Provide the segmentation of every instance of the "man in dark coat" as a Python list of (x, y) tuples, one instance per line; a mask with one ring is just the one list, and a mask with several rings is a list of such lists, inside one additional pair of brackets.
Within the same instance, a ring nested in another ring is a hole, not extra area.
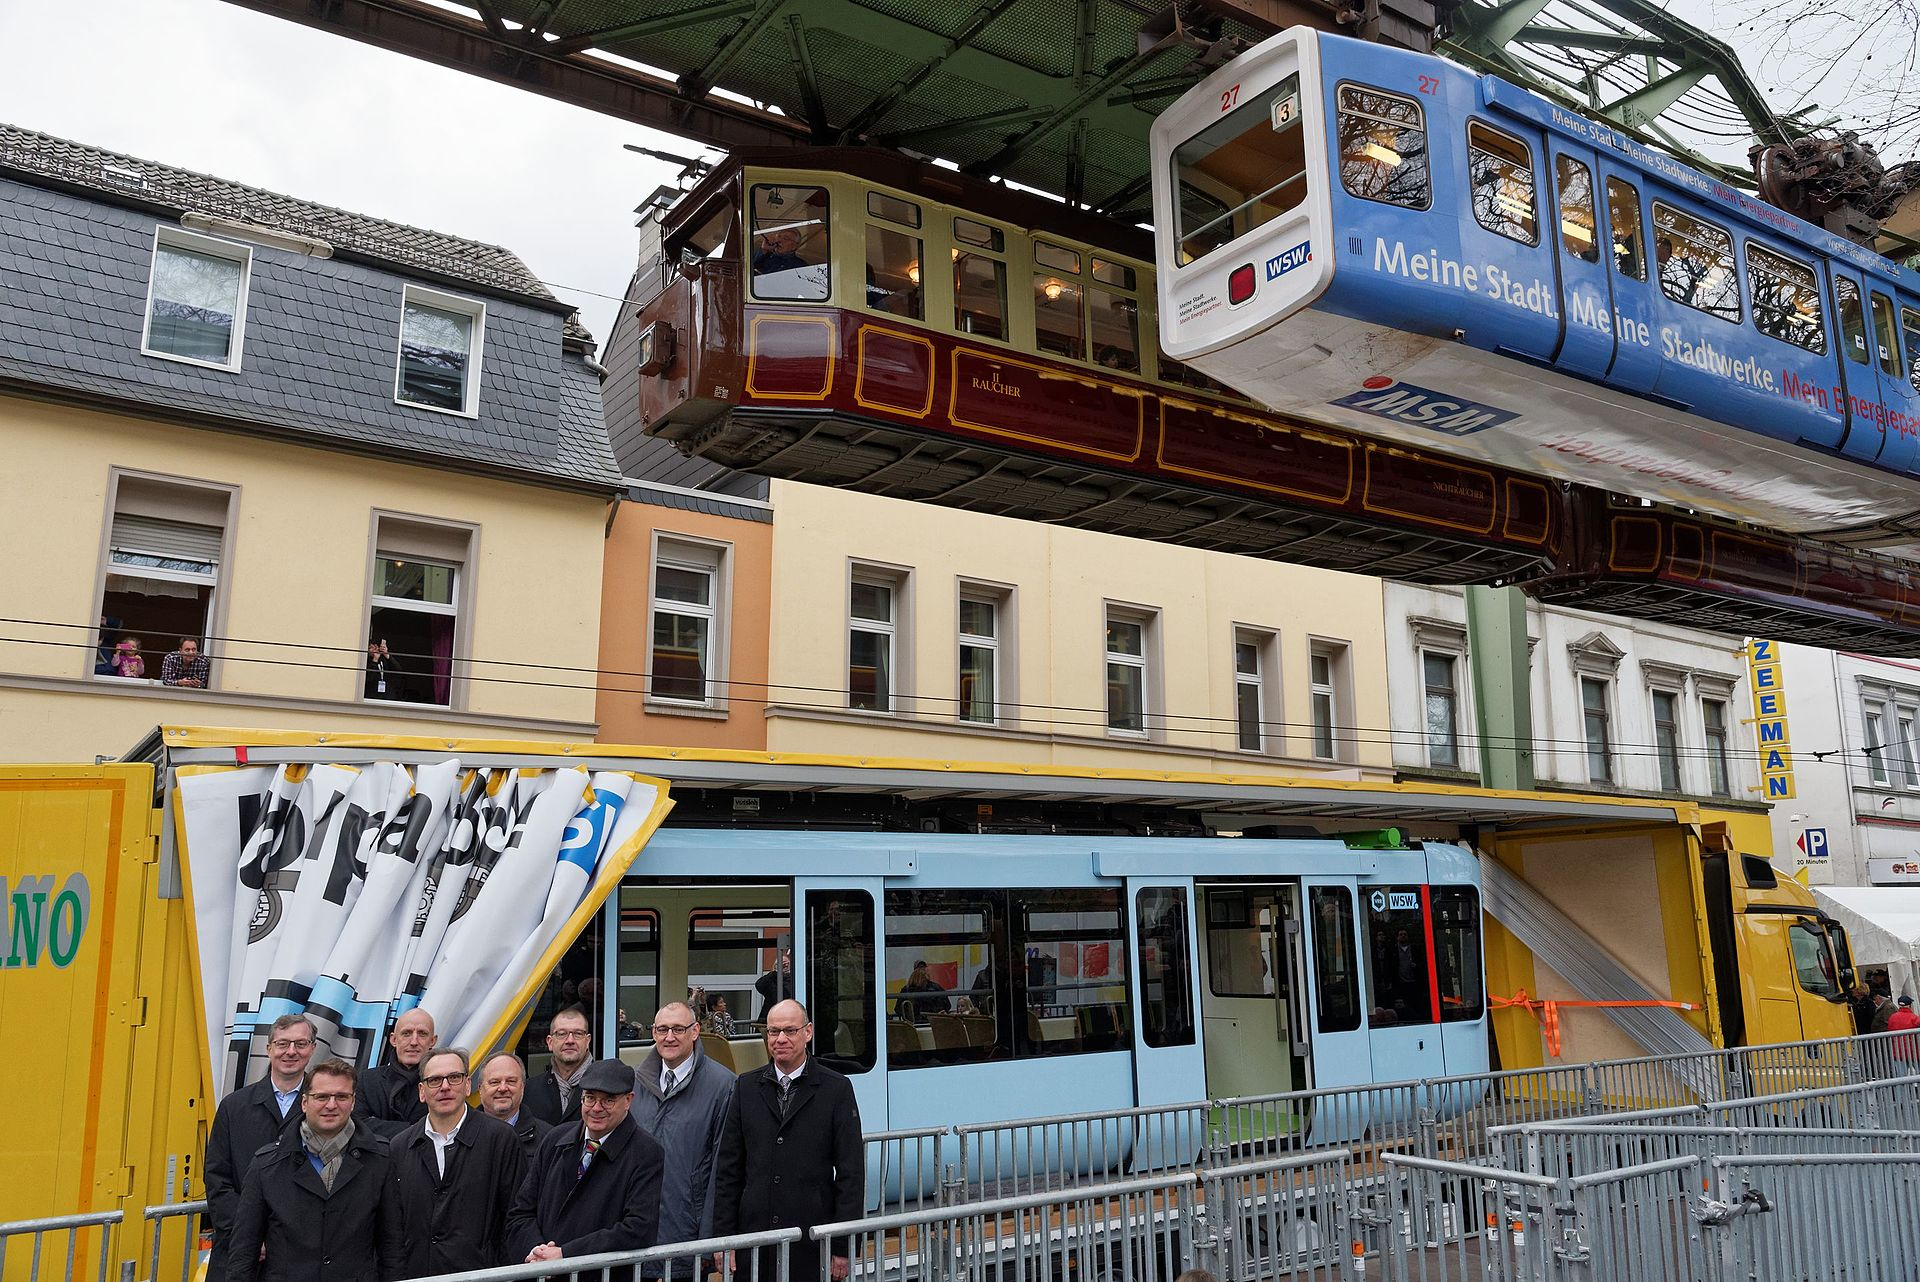
[(399, 1196), (385, 1144), (377, 1135), (356, 1125), (353, 1117), (357, 1070), (343, 1060), (329, 1059), (309, 1069), (302, 1098), (302, 1121), (256, 1155), (243, 1181), (223, 1282), (388, 1282), (403, 1275), (406, 1251)]
[[(865, 1189), (864, 1148), (857, 1105), (850, 1081), (806, 1055), (814, 1030), (804, 1006), (789, 999), (771, 1008), (765, 1029), (770, 1062), (738, 1078), (716, 1164), (712, 1234), (717, 1237), (857, 1219), (863, 1214)], [(819, 1278), (818, 1243), (803, 1239), (791, 1251), (790, 1278)], [(846, 1242), (836, 1239), (829, 1264), (832, 1279), (845, 1279), (850, 1268)], [(761, 1278), (775, 1277), (772, 1256), (760, 1260)]]
[(524, 1107), (525, 1067), (516, 1055), (502, 1051), (492, 1057), (482, 1066), (478, 1089), (482, 1110), (512, 1127), (526, 1157), (529, 1161), (539, 1140), (551, 1127)]
[(664, 1156), (659, 1232), (661, 1243), (683, 1242), (711, 1236), (711, 1190), (714, 1162), (735, 1083), (735, 1074), (708, 1057), (700, 1048), (700, 1031), (690, 1006), (675, 1001), (659, 1009), (652, 1026), (655, 1048), (636, 1070), (635, 1122), (662, 1145)]
[(425, 1011), (415, 1008), (399, 1016), (389, 1036), (390, 1054), (387, 1061), (367, 1071), (361, 1080), (356, 1107), (356, 1123), (388, 1139), (421, 1122), (427, 1113), (418, 1089), (419, 1063), (436, 1042), (434, 1020)]
[(408, 1234), (408, 1277), (423, 1277), (491, 1268), (504, 1263), (502, 1242), (505, 1220), (525, 1169), (525, 1157), (511, 1126), (466, 1104), (470, 1076), (464, 1051), (449, 1049), (432, 1052), (421, 1061), (420, 1091), (427, 1108), (426, 1121), (388, 1141)]
[(764, 1026), (774, 1005), (793, 996), (792, 955), (789, 949), (783, 949), (775, 968), (761, 975), (755, 982), (755, 990), (762, 1000), (756, 1020)]
[(580, 1115), (579, 1080), (586, 1069), (591, 1051), (590, 1020), (579, 1005), (562, 1007), (551, 1017), (546, 1041), (550, 1055), (550, 1068), (527, 1082), (524, 1107), (551, 1126), (578, 1119)]
[(256, 1152), (276, 1141), (283, 1130), (299, 1124), (302, 1114), (299, 1104), (304, 1075), (315, 1046), (314, 1026), (305, 1015), (283, 1015), (272, 1024), (268, 1040), (269, 1076), (228, 1094), (218, 1105), (209, 1134), (202, 1175), (214, 1234), (207, 1275), (216, 1282), (225, 1276), (227, 1247), (239, 1201), (241, 1183)]
[[(632, 1121), (634, 1070), (616, 1059), (590, 1063), (579, 1081), (581, 1121), (556, 1126), (542, 1138), (506, 1219), (506, 1247), (510, 1262), (541, 1263), (566, 1257), (643, 1250), (657, 1243), (663, 1156), (659, 1144)], [(615, 1270), (612, 1279), (631, 1275), (631, 1270)]]

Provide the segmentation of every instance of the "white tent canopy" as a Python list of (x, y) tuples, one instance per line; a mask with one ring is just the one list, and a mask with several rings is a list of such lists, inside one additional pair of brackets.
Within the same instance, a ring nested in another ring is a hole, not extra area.
[(1886, 968), (1894, 997), (1904, 994), (1920, 996), (1916, 983), (1916, 965), (1920, 963), (1920, 887), (1848, 887), (1818, 886), (1811, 887), (1823, 908), (1847, 929), (1857, 969)]

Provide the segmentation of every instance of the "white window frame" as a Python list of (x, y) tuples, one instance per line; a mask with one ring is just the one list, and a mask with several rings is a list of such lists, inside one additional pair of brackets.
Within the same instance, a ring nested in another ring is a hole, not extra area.
[[(1576, 674), (1576, 688), (1582, 720), (1581, 752), (1584, 772), (1589, 783), (1616, 787), (1620, 785), (1614, 732), (1613, 679), (1584, 672)], [(1592, 761), (1594, 750), (1588, 728), (1588, 717), (1593, 713), (1586, 703), (1586, 687), (1588, 683), (1598, 686), (1601, 692), (1599, 715), (1602, 727), (1601, 755), (1605, 771), (1603, 777), (1595, 778)]]
[(449, 656), (449, 698), (446, 704), (365, 696), (363, 682), (359, 701), (375, 706), (448, 710), (459, 706), (457, 698), (459, 649), (465, 622), (461, 608), (462, 595), (465, 585), (465, 566), (442, 558), (399, 554), (376, 545), (374, 556), (374, 582), (379, 582), (379, 563), (383, 560), (402, 561), (450, 569), (452, 573), (451, 603), (417, 601), (386, 596), (370, 591), (368, 597), (369, 633), (373, 611), (385, 608), (414, 613), (451, 617), (455, 620), (455, 648)]
[[(486, 304), (482, 300), (464, 297), (413, 284), (403, 286), (402, 306), (397, 317), (393, 398), (395, 404), (410, 409), (477, 419), (485, 342)], [(405, 314), (408, 303), (470, 317), (473, 321), (468, 358), (468, 375), (463, 390), (463, 407), (456, 410), (409, 400), (402, 396)]]
[(1686, 701), (1684, 689), (1662, 682), (1648, 684), (1648, 711), (1652, 740), (1656, 788), (1668, 790), (1664, 780), (1660, 778), (1664, 750), (1659, 740), (1661, 720), (1659, 716), (1659, 697), (1664, 695), (1672, 700), (1673, 715), (1670, 723), (1674, 737), (1672, 761), (1674, 784), (1670, 791), (1684, 794), (1689, 789), (1685, 728), (1682, 718)]
[[(144, 356), (227, 372), (239, 372), (242, 367), (246, 315), (249, 297), (253, 248), (245, 244), (205, 235), (166, 225), (157, 225), (150, 259), (148, 287), (143, 318), (141, 352)], [(241, 268), (240, 286), (236, 300), (229, 359), (225, 362), (216, 362), (159, 350), (150, 345), (158, 255), (163, 246), (202, 253), (237, 263)]]
[[(1011, 595), (1007, 590), (961, 580), (958, 586), (955, 620), (956, 697), (955, 718), (960, 724), (978, 727), (997, 727), (1005, 724), (1005, 710), (1009, 702), (1006, 684), (1008, 664), (1003, 661), (1008, 649), (1008, 630), (1011, 620)], [(989, 651), (992, 667), (991, 680), (994, 696), (989, 718), (984, 719), (968, 717), (963, 685), (965, 668), (959, 652), (965, 647)], [(960, 606), (966, 603), (985, 605), (993, 611), (994, 636), (989, 637), (963, 631), (960, 624)]]
[[(728, 706), (727, 657), (730, 651), (731, 544), (655, 530), (649, 565), (646, 643), (648, 674), (643, 709), (656, 712), (726, 711)], [(662, 613), (704, 618), (707, 622), (704, 690), (699, 700), (660, 694), (653, 691), (653, 656), (657, 616)], [(707, 606), (659, 599), (657, 578), (662, 567), (707, 576), (709, 602)]]
[[(222, 666), (212, 662), (219, 657), (217, 639), (223, 636), (226, 599), (226, 572), (232, 561), (235, 512), (239, 495), (238, 486), (116, 467), (110, 471), (105, 513), (92, 598), (95, 618), (100, 617), (110, 576), (142, 577), (197, 586), (208, 583), (208, 577), (158, 568), (126, 566), (116, 570), (112, 557), (112, 530), (122, 505), (122, 484), (127, 482), (176, 490), (217, 499), (220, 506), (221, 549), (212, 574), (203, 635), (197, 637), (201, 655), (210, 661), (209, 689), (218, 688)], [(82, 650), (84, 673), (90, 678), (125, 685), (128, 679), (95, 672), (95, 650)], [(156, 684), (160, 681), (160, 668), (165, 652), (144, 654), (150, 676), (141, 679)]]
[[(1887, 749), (1893, 745), (1887, 735), (1888, 707), (1886, 700), (1872, 697), (1862, 699), (1862, 720), (1863, 750), (1867, 758), (1869, 781), (1874, 785), (1890, 786), (1893, 782)], [(1876, 735), (1875, 722), (1879, 727)]]
[[(909, 683), (906, 660), (910, 653), (909, 636), (911, 571), (906, 568), (866, 562), (849, 562), (843, 613), (842, 678), (845, 682), (847, 710), (860, 715), (891, 717), (907, 712)], [(889, 678), (885, 708), (858, 708), (853, 705), (852, 660), (852, 638), (856, 632), (886, 637)], [(856, 584), (886, 588), (890, 592), (891, 618), (884, 622), (854, 617), (851, 598)]]
[[(1430, 769), (1465, 770), (1465, 754), (1460, 731), (1464, 660), (1460, 651), (1424, 645), (1418, 651), (1420, 700), (1419, 705), (1422, 746)], [(1448, 731), (1453, 760), (1447, 763), (1434, 761), (1432, 737), (1427, 716), (1427, 708), (1431, 690), (1426, 678), (1426, 665), (1429, 657), (1445, 661), (1449, 666), (1451, 710)]]
[[(1159, 685), (1156, 669), (1157, 623), (1159, 612), (1153, 608), (1109, 601), (1103, 604), (1101, 637), (1104, 658), (1100, 670), (1106, 735), (1110, 738), (1138, 742), (1151, 741), (1158, 736), (1154, 725)], [(1141, 728), (1136, 730), (1112, 725), (1113, 710), (1107, 678), (1109, 665), (1134, 668), (1140, 672), (1140, 708)], [(1138, 656), (1115, 652), (1106, 646), (1106, 633), (1115, 622), (1138, 626), (1141, 636), (1141, 652)]]
[[(1347, 642), (1324, 638), (1312, 638), (1309, 642), (1309, 657), (1307, 675), (1310, 694), (1309, 713), (1309, 757), (1320, 761), (1343, 762), (1351, 758), (1351, 750), (1344, 747), (1338, 732), (1346, 715), (1345, 677), (1350, 646)], [(1319, 658), (1327, 659), (1327, 682), (1314, 681), (1313, 661)], [(1323, 702), (1327, 713), (1325, 727), (1321, 725), (1320, 714)], [(1328, 751), (1322, 752), (1320, 742), (1325, 737)]]
[[(480, 554), (480, 526), (376, 507), (371, 514), (361, 636), (363, 642), (374, 634), (373, 611), (383, 607), (451, 617), (455, 619), (454, 646), (449, 658), (449, 697), (445, 704), (364, 696), (364, 672), (356, 668), (353, 701), (367, 706), (453, 711), (466, 709), (468, 686), (461, 670), (471, 652), (475, 613), (473, 568)], [(376, 594), (381, 559), (414, 561), (454, 569), (450, 604), (411, 601)]]
[[(1275, 729), (1279, 722), (1281, 705), (1278, 681), (1278, 633), (1268, 629), (1235, 624), (1231, 634), (1229, 670), (1232, 680), (1232, 709), (1235, 750), (1243, 753), (1269, 755), (1284, 751), (1284, 732)], [(1254, 688), (1258, 712), (1257, 745), (1250, 747), (1243, 742), (1239, 720), (1239, 697), (1243, 687)], [(1250, 645), (1255, 649), (1256, 671), (1252, 674), (1240, 673), (1238, 665), (1238, 647), (1242, 645)]]
[[(1733, 796), (1734, 781), (1732, 752), (1734, 719), (1730, 694), (1715, 690), (1701, 692), (1700, 701), (1703, 751), (1707, 772), (1707, 795), (1728, 798)], [(1719, 742), (1717, 750), (1714, 741), (1714, 729), (1707, 720), (1706, 708), (1710, 703), (1720, 706), (1722, 721), (1719, 730)], [(1713, 786), (1713, 774), (1717, 763), (1725, 785), (1723, 790), (1717, 792)]]

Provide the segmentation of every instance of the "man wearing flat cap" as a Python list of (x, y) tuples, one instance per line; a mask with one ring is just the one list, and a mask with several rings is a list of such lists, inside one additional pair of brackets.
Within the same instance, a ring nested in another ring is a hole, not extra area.
[[(540, 1139), (506, 1220), (507, 1258), (532, 1263), (603, 1253), (641, 1250), (656, 1244), (664, 1157), (661, 1146), (629, 1117), (635, 1088), (634, 1069), (618, 1060), (599, 1060), (587, 1066), (579, 1080), (580, 1118), (554, 1127)], [(609, 1277), (631, 1276), (631, 1270), (617, 1270)]]

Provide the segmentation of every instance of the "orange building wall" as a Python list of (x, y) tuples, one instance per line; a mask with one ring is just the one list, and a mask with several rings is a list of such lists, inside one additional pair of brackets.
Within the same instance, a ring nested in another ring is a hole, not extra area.
[[(628, 500), (618, 506), (605, 544), (597, 709), (599, 742), (752, 750), (766, 749), (766, 715), (773, 524), (685, 511)], [(649, 572), (655, 532), (731, 544), (729, 617), (726, 625), (725, 717), (648, 710), (643, 691), (650, 657), (648, 600)]]

